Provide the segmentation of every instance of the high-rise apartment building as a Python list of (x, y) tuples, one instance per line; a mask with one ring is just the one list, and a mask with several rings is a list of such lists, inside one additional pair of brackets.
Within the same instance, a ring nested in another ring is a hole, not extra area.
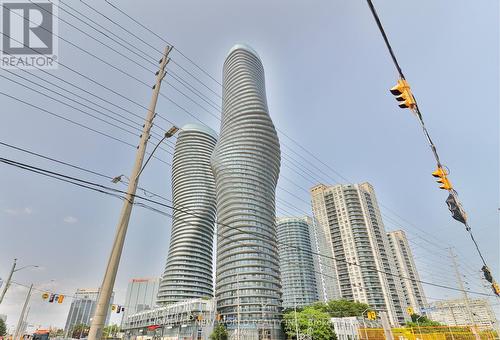
[(277, 228), (280, 269), (282, 281), (283, 303), (283, 308), (289, 308), (300, 307), (311, 304), (319, 300), (313, 254), (313, 246), (310, 235), (310, 226), (312, 223), (312, 219), (308, 217), (285, 217), (277, 219)]
[(275, 191), (280, 169), (280, 146), (276, 131), (268, 112), (264, 79), (264, 70), (260, 59), (253, 49), (244, 45), (235, 45), (230, 51), (224, 63), (223, 72), (223, 108), (220, 137), (215, 148), (212, 160), (216, 186), (218, 223), (216, 293), (218, 311), (228, 323), (228, 330), (231, 336), (237, 335), (239, 340), (263, 338), (280, 339), (282, 335), (280, 323), (282, 302), (275, 218)]
[(402, 290), (401, 283), (391, 274), (396, 274), (395, 266), (373, 188), (368, 182), (361, 184), (352, 184), (328, 186), (320, 184), (311, 189), (313, 213), (319, 224), (325, 228), (331, 240), (332, 253), (336, 260), (332, 268), (338, 278), (341, 297), (349, 300), (367, 303), (376, 310), (387, 312), (390, 321), (394, 326), (404, 321), (407, 316), (404, 312), (406, 305), (402, 304)]
[[(65, 331), (66, 337), (72, 337), (73, 328), (77, 325), (83, 324), (90, 326), (90, 319), (94, 314), (97, 302), (99, 291), (98, 289), (77, 289), (77, 290), (71, 303), (70, 308), (65, 327)], [(111, 308), (110, 308), (106, 317), (105, 326), (109, 323)], [(113, 303), (114, 294), (113, 292), (109, 304)]]
[[(496, 316), (487, 299), (468, 299), (468, 302), (464, 299), (453, 299), (449, 300), (437, 301), (429, 304), (429, 317), (433, 320), (447, 325), (456, 326), (476, 326), (481, 329), (498, 329), (499, 325)], [(467, 308), (467, 304), (469, 305), (469, 309)]]
[(211, 167), (211, 157), (217, 138), (216, 133), (204, 125), (188, 124), (182, 128), (178, 135), (173, 158), (172, 180), (173, 214), (170, 244), (165, 270), (160, 283), (157, 304), (164, 305), (196, 298), (213, 297), (213, 270), (212, 266), (213, 252), (213, 240), (215, 228), (215, 215), (216, 211), (214, 178)]
[(427, 305), (423, 288), (420, 282), (420, 278), (414, 261), (413, 255), (408, 242), (405, 232), (401, 230), (392, 231), (387, 234), (389, 241), (390, 249), (393, 256), (396, 267), (397, 273), (400, 276), (395, 279), (400, 281), (403, 288), (403, 296), (406, 305), (411, 307), (418, 314), (422, 314), (422, 308)]
[(331, 237), (328, 226), (326, 224), (326, 228), (314, 218), (310, 219), (309, 228), (313, 257), (319, 301), (324, 302), (341, 298), (340, 289), (336, 268), (336, 264), (333, 257)]
[(130, 280), (127, 288), (125, 300), (125, 305), (126, 307), (123, 313), (122, 324), (127, 320), (128, 316), (143, 311), (153, 309), (156, 305), (160, 278), (135, 278)]

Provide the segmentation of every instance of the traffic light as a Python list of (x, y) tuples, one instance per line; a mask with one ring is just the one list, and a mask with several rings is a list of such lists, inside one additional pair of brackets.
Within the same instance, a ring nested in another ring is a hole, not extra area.
[(447, 177), (448, 173), (441, 167), (438, 167), (437, 170), (432, 173), (432, 176), (439, 178), (436, 182), (441, 183), (441, 184), (440, 188), (444, 190), (448, 190), (448, 191), (452, 189), (452, 187), (451, 183)]
[(399, 79), (396, 85), (389, 90), (395, 97), (396, 95), (396, 100), (400, 102), (399, 107), (402, 108), (407, 108), (414, 109), (416, 106), (416, 102), (412, 93), (409, 85), (405, 79)]
[(59, 304), (63, 303), (64, 297), (66, 296), (62, 295), (59, 295), (57, 301)]
[(496, 295), (499, 296), (500, 296), (500, 285), (498, 283), (494, 282), (493, 281), (492, 286), (493, 290)]
[(47, 300), (49, 298), (50, 294), (48, 293), (43, 293), (42, 295), (42, 299), (45, 300)]
[(367, 314), (367, 318), (370, 320), (376, 320), (377, 316), (376, 312), (374, 311), (369, 311)]
[(488, 282), (493, 283), (493, 278), (491, 273), (488, 267), (486, 266), (484, 266), (480, 269), (483, 271), (484, 275), (485, 278)]
[(408, 314), (408, 315), (412, 316), (411, 315), (415, 314), (413, 308), (411, 307), (407, 307), (406, 310)]

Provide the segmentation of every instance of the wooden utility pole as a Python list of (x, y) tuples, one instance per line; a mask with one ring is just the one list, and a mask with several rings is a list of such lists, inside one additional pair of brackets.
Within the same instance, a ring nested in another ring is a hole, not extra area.
[(104, 276), (100, 289), (95, 312), (93, 316), (89, 333), (88, 340), (101, 340), (104, 325), (110, 306), (110, 301), (122, 252), (136, 192), (140, 174), (146, 151), (147, 143), (149, 139), (155, 116), (155, 111), (162, 80), (166, 74), (165, 70), (166, 66), (170, 59), (168, 56), (172, 48), (171, 46), (167, 46), (164, 51), (159, 70), (156, 74), (156, 82), (153, 88), (153, 92), (140, 141), (137, 151), (134, 166), (130, 178), (127, 191), (120, 215), (114, 240)]

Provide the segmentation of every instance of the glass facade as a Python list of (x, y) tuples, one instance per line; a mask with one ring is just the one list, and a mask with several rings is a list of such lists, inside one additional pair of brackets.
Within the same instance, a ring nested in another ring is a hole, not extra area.
[(416, 314), (422, 314), (422, 310), (427, 304), (423, 288), (420, 282), (420, 279), (406, 235), (403, 230), (398, 230), (387, 233), (391, 251), (393, 255), (398, 275), (409, 279), (395, 278), (395, 279), (400, 281), (403, 288), (403, 295), (406, 305), (412, 307)]
[[(80, 324), (90, 326), (90, 320), (93, 315), (95, 311), (98, 296), (99, 292), (98, 289), (77, 289), (75, 296), (71, 303), (70, 308), (65, 327), (65, 331), (66, 337), (72, 337), (72, 332), (74, 327)], [(109, 320), (111, 309), (110, 307), (106, 318), (105, 325), (109, 324)], [(110, 304), (113, 304), (114, 292), (111, 297)]]
[(282, 301), (275, 219), (275, 190), (280, 170), (280, 147), (276, 131), (268, 112), (262, 63), (256, 53), (248, 46), (236, 45), (230, 51), (225, 61), (223, 71), (223, 107), (220, 137), (213, 154), (212, 161), (216, 185), (218, 223), (216, 290), (217, 307), (232, 336), (236, 334), (239, 339), (281, 339), (281, 309)]
[(215, 229), (215, 185), (210, 160), (217, 139), (216, 132), (204, 126), (195, 124), (188, 124), (181, 129), (177, 139), (174, 153), (172, 174), (173, 218), (169, 251), (164, 273), (161, 280), (158, 293), (157, 305), (164, 305), (196, 298), (213, 297), (213, 240)]
[[(406, 314), (404, 309), (403, 289), (399, 280), (394, 280), (397, 272), (373, 188), (369, 183), (330, 186), (318, 185), (311, 189), (313, 213), (323, 227), (328, 228), (331, 240), (331, 247), (333, 255), (337, 260), (333, 269), (338, 279), (341, 297), (349, 300), (367, 303), (377, 311), (386, 312), (392, 325), (397, 325), (405, 321)], [(353, 262), (360, 265), (351, 265)]]
[(289, 217), (287, 218), (277, 218), (277, 224), (278, 244), (282, 282), (283, 300), (283, 308), (289, 308), (300, 307), (311, 304), (319, 300), (318, 293), (313, 256), (312, 252), (313, 248), (309, 232), (310, 225), (313, 221), (308, 217)]
[(156, 303), (159, 285), (159, 278), (136, 278), (129, 281), (126, 293), (125, 304), (126, 308), (123, 314), (122, 321), (122, 326), (129, 315), (144, 311), (153, 309), (156, 305)]

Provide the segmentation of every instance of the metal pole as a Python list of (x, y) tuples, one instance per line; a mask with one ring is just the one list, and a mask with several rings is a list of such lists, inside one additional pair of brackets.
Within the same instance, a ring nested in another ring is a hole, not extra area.
[(372, 308), (368, 308), (364, 310), (361, 315), (363, 321), (363, 325), (365, 333), (365, 336), (367, 340), (368, 340), (368, 336), (366, 324), (365, 320), (364, 313), (371, 309)]
[(21, 314), (19, 318), (18, 323), (15, 330), (14, 336), (14, 340), (17, 340), (19, 336), (19, 333), (22, 327), (23, 321), (24, 323), (24, 318), (28, 304), (30, 299), (33, 286), (33, 284), (31, 284), (27, 295), (22, 309)]
[(159, 70), (156, 75), (156, 81), (147, 114), (133, 169), (131, 174), (126, 196), (121, 211), (113, 244), (100, 290), (95, 311), (88, 336), (88, 340), (101, 340), (104, 324), (108, 313), (110, 300), (112, 293), (128, 226), (131, 214), (134, 199), (143, 162), (150, 133), (155, 115), (156, 105), (160, 89), (161, 83), (165, 75), (165, 68), (169, 60), (168, 55), (172, 47), (167, 46), (164, 51)]
[(296, 339), (299, 340), (299, 332), (297, 316), (297, 311), (296, 309), (297, 305), (296, 300), (296, 296), (294, 296), (294, 304), (295, 320), (296, 335)]
[(237, 272), (237, 340), (240, 340), (240, 304), (239, 287), (239, 275)]
[(425, 315), (421, 315), (423, 316), (418, 317), (416, 321), (419, 332), (421, 339), (423, 339), (423, 338), (420, 325), (419, 323), (419, 319), (423, 317)]
[(15, 270), (17, 259), (14, 259), (14, 261), (10, 272), (3, 290), (1, 295), (0, 296), (0, 304), (1, 304), (8, 288), (9, 288), (12, 276)]
[(449, 248), (450, 255), (452, 260), (460, 290), (463, 292), (464, 299), (467, 312), (469, 316), (469, 320), (471, 321), (471, 328), (473, 331), (476, 340), (480, 340), (480, 337), (478, 333), (477, 335), (477, 330), (475, 324), (474, 325), (474, 320), (470, 306), (468, 295), (463, 284), (462, 278), (458, 268), (458, 265), (456, 261), (456, 257), (454, 253), (452, 248)]

